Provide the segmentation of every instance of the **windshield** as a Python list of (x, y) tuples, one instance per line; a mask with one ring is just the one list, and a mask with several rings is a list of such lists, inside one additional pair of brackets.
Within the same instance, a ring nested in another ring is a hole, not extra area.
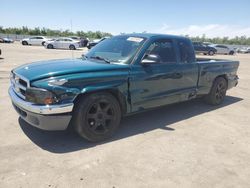
[(131, 58), (136, 54), (137, 50), (141, 47), (145, 40), (146, 39), (141, 37), (121, 36), (117, 36), (105, 40), (101, 42), (88, 52), (85, 56), (86, 58), (91, 59), (100, 59), (98, 60), (104, 59), (110, 62), (111, 63), (129, 63)]

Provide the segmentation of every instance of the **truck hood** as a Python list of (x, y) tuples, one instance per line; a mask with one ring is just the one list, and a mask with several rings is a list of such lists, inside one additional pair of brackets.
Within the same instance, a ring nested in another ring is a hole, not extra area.
[(102, 63), (102, 61), (94, 62), (94, 61), (78, 59), (63, 59), (59, 60), (55, 60), (43, 61), (23, 65), (13, 70), (16, 73), (24, 77), (30, 81), (32, 81), (58, 76), (70, 74), (79, 73), (99, 72), (112, 71), (124, 69), (128, 69), (130, 65), (124, 64), (114, 64)]

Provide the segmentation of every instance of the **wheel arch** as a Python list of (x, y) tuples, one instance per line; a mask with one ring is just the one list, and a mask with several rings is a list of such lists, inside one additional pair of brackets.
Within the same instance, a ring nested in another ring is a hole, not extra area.
[(227, 88), (228, 86), (228, 78), (227, 74), (222, 74), (217, 76), (216, 76), (214, 80), (213, 79), (213, 83), (214, 83), (216, 79), (220, 78), (224, 78), (225, 79), (227, 83)]
[(75, 104), (80, 101), (80, 99), (87, 95), (92, 95), (90, 94), (105, 92), (110, 94), (114, 97), (116, 98), (119, 103), (120, 107), (121, 107), (122, 115), (126, 114), (127, 110), (127, 107), (126, 98), (122, 93), (122, 92), (115, 88), (107, 88), (105, 89), (91, 90), (78, 94), (75, 98), (73, 102), (74, 104), (74, 106), (76, 106)]

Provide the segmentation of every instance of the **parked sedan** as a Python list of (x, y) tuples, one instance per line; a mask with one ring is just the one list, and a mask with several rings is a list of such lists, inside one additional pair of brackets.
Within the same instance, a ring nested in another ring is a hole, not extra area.
[(74, 50), (80, 47), (80, 42), (76, 40), (69, 38), (59, 38), (55, 40), (46, 41), (44, 46), (49, 49), (67, 49)]
[(248, 48), (244, 47), (239, 49), (236, 51), (239, 53), (250, 53), (250, 47)]
[(12, 39), (8, 38), (0, 38), (0, 43), (13, 43), (14, 41)]
[(216, 49), (217, 50), (217, 54), (231, 55), (235, 54), (235, 53), (234, 49), (230, 48), (229, 47), (224, 45), (215, 44), (213, 45), (209, 45), (212, 47)]
[(45, 38), (47, 37), (40, 36), (36, 36), (34, 37), (26, 38), (21, 40), (22, 45), (43, 45), (44, 47), (45, 42), (49, 40), (50, 39)]
[(201, 53), (205, 55), (214, 55), (217, 51), (215, 48), (204, 44), (201, 42), (193, 42), (193, 46), (195, 51), (195, 53)]

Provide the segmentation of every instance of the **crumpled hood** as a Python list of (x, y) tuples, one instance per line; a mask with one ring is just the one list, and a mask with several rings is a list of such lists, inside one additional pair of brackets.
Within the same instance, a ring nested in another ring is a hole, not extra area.
[(57, 60), (41, 61), (29, 64), (26, 64), (16, 68), (13, 71), (18, 74), (26, 78), (30, 81), (40, 80), (41, 79), (63, 75), (69, 74), (91, 72), (99, 72), (112, 71), (124, 69), (128, 69), (130, 65), (122, 64), (112, 64), (102, 63), (101, 61), (95, 62), (87, 60), (77, 59), (60, 59), (62, 60)]

